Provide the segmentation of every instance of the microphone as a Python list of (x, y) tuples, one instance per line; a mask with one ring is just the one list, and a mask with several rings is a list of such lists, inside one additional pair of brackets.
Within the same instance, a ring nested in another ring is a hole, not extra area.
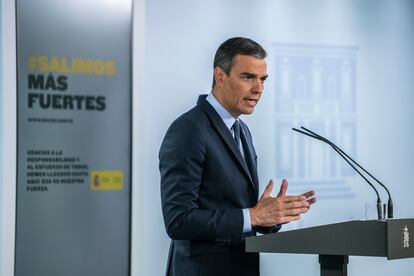
[(306, 131), (304, 131), (294, 128), (292, 130), (313, 138), (324, 142), (331, 146), (358, 174), (373, 188), (377, 196), (377, 206), (378, 220), (382, 219), (382, 205), (380, 197), (378, 192), (374, 185), (348, 160), (350, 160), (367, 174), (385, 189), (389, 197), (388, 202), (388, 208), (387, 212), (388, 214), (388, 218), (393, 218), (393, 204), (391, 196), (389, 191), (386, 186), (365, 169), (353, 159), (348, 155), (340, 148), (332, 142), (326, 138), (302, 126), (301, 128)]
[[(373, 179), (381, 186), (385, 189), (388, 195), (388, 208), (387, 212), (388, 218), (393, 218), (393, 203), (390, 192), (389, 191), (387, 187), (380, 181), (365, 169), (353, 159), (349, 156), (341, 149), (333, 143), (327, 139), (304, 127), (300, 127), (303, 129), (309, 132), (323, 140), (329, 144), (337, 149), (361, 169)], [(342, 155), (341, 156), (344, 158)]]

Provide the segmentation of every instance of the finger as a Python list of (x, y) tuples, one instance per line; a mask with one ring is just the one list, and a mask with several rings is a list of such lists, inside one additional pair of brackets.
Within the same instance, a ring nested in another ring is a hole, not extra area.
[(286, 202), (298, 201), (302, 201), (306, 200), (306, 196), (304, 195), (300, 195), (296, 196), (286, 196), (280, 197), (281, 202), (287, 203)]
[(303, 214), (309, 211), (310, 210), (306, 207), (301, 207), (303, 208), (299, 208), (289, 209), (285, 210), (279, 213), (281, 216), (294, 216), (298, 215)]
[(281, 204), (280, 204), (273, 206), (273, 208), (269, 209), (273, 212), (282, 212), (287, 210), (301, 208), (305, 208), (309, 209), (310, 205), (310, 203), (306, 201), (295, 201), (297, 202), (292, 202)]
[(288, 181), (285, 179), (284, 178), (280, 187), (280, 190), (278, 194), (278, 197), (283, 196), (285, 196), (287, 191), (288, 185)]
[(311, 198), (305, 201), (309, 203), (309, 204), (308, 208), (315, 203), (316, 203), (317, 199), (315, 198)]
[(265, 189), (265, 190), (262, 195), (260, 199), (264, 198), (262, 197), (266, 197), (270, 196), (273, 189), (274, 182), (272, 181), (274, 180), (270, 180), (268, 184)]
[(301, 194), (307, 198), (311, 197), (315, 195), (315, 192), (313, 191), (308, 191), (308, 192)]
[(285, 210), (289, 209), (302, 208), (306, 208), (310, 206), (310, 203), (306, 201), (292, 201), (294, 202), (283, 203), (285, 204), (281, 205), (279, 209), (282, 208)]

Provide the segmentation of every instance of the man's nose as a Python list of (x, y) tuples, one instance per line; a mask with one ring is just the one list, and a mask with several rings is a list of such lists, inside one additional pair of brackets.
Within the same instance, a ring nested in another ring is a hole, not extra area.
[(263, 91), (264, 87), (264, 83), (263, 81), (259, 79), (260, 80), (256, 80), (254, 83), (253, 88), (253, 92), (257, 93), (261, 93)]

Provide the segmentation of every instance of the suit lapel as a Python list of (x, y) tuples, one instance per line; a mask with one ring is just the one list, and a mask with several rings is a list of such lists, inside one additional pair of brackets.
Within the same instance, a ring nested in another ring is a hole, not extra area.
[(242, 168), (246, 175), (249, 179), (252, 185), (253, 189), (257, 192), (256, 186), (251, 175), (248, 167), (235, 142), (229, 130), (215, 110), (206, 100), (206, 95), (201, 95), (198, 100), (197, 104), (204, 110), (207, 115), (211, 120), (215, 128), (226, 144), (230, 149), (232, 153), (235, 157), (237, 161)]

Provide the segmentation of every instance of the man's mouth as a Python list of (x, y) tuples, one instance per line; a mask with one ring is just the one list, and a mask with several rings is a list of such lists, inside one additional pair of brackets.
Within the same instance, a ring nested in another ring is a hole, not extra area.
[(248, 103), (252, 105), (256, 105), (258, 101), (258, 99), (250, 98), (244, 98), (244, 100), (248, 101)]

